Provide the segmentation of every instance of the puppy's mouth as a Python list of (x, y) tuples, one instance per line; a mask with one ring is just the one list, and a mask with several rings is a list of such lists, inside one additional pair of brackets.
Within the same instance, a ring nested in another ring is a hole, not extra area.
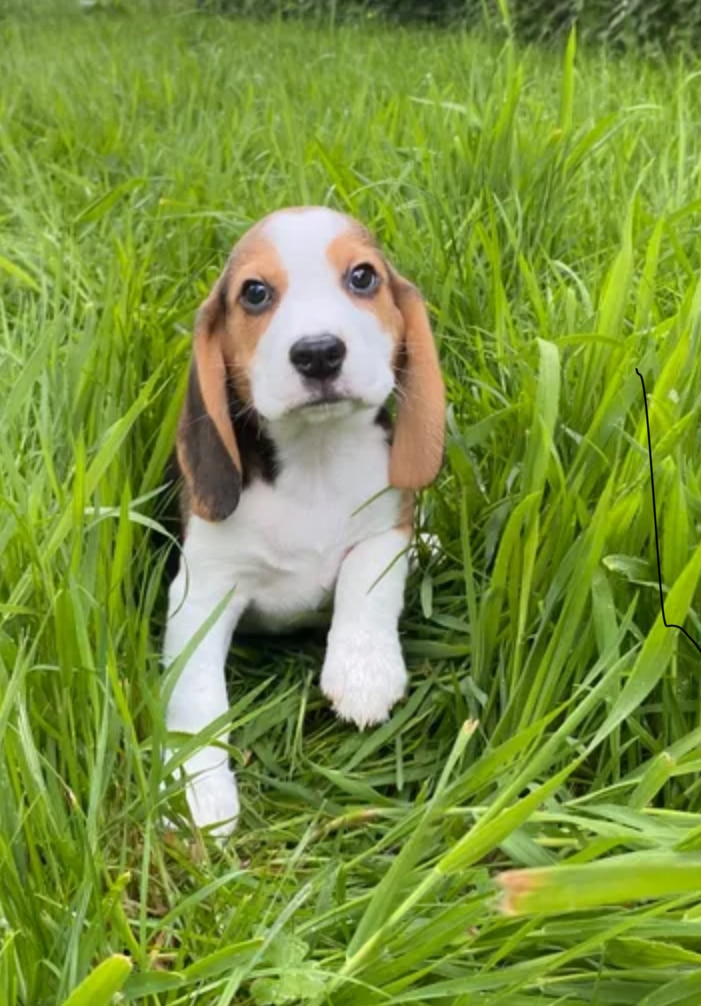
[(296, 406), (292, 412), (310, 422), (317, 422), (332, 418), (338, 418), (348, 415), (359, 407), (360, 402), (355, 398), (332, 391), (317, 394)]
[(329, 391), (316, 395), (300, 405), (299, 408), (303, 409), (308, 408), (314, 409), (325, 406), (334, 405), (352, 400), (347, 396), (333, 391)]

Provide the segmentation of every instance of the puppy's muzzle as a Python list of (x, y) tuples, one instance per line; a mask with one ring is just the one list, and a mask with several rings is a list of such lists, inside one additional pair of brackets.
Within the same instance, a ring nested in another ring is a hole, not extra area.
[(300, 375), (307, 379), (317, 381), (326, 381), (336, 378), (340, 373), (347, 350), (344, 342), (336, 336), (329, 334), (324, 334), (317, 336), (309, 336), (298, 339), (292, 346), (289, 353), (290, 362)]

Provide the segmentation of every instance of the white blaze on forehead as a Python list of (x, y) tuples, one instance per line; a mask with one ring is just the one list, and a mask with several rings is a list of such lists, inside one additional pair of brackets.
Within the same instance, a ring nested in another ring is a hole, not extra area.
[(297, 281), (308, 281), (312, 277), (333, 277), (335, 285), (336, 278), (327, 255), (330, 244), (335, 238), (351, 229), (350, 221), (342, 214), (324, 207), (314, 207), (285, 212), (274, 213), (264, 224), (261, 233), (274, 244), (291, 286)]

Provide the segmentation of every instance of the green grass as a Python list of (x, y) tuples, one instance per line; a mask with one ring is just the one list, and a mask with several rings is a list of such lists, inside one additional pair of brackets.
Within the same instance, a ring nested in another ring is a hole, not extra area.
[[(221, 21), (189, 14), (82, 16), (73, 4), (63, 13), (7, 17), (0, 25), (0, 997), (1, 1006), (101, 1005), (121, 986), (122, 1002), (159, 1006), (302, 1002), (339, 1006), (383, 1004), (681, 1006), (700, 1002), (701, 682), (699, 653), (660, 619), (640, 368), (649, 392), (667, 615), (701, 641), (701, 288), (699, 277), (701, 194), (701, 87), (690, 63), (656, 65), (592, 53), (543, 54), (461, 35)], [(335, 722), (317, 687), (324, 636), (282, 641), (237, 640), (231, 660), (232, 742), (244, 806), (239, 829), (227, 849), (164, 838), (159, 823), (167, 799), (183, 809), (182, 795), (160, 793), (159, 635), (164, 615), (162, 557), (147, 536), (181, 401), (193, 315), (238, 234), (263, 213), (299, 202), (324, 202), (362, 217), (427, 296), (440, 345), (450, 397), (448, 461), (439, 482), (424, 497), (426, 527), (441, 538), (441, 555), (419, 554), (403, 622), (412, 692), (387, 725), (362, 734)]]

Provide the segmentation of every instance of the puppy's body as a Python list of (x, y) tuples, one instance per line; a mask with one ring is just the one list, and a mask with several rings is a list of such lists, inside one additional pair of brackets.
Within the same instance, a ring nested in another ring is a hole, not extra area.
[(257, 480), (243, 492), (237, 509), (227, 519), (213, 524), (194, 515), (190, 518), (184, 550), (185, 564), (178, 574), (184, 590), (188, 571), (207, 569), (211, 581), (230, 585), (247, 603), (245, 622), (270, 631), (287, 629), (302, 621), (305, 615), (332, 605), (334, 587), (342, 561), (350, 549), (365, 539), (393, 529), (399, 523), (401, 492), (387, 487), (386, 474), (389, 450), (385, 433), (370, 413), (362, 412), (350, 416), (300, 428), (280, 448), (280, 473), (272, 484)]
[[(429, 482), (441, 464), (443, 397), (436, 355), (420, 296), (390, 270), (367, 234), (353, 221), (329, 210), (312, 208), (272, 214), (242, 240), (202, 311), (195, 337), (195, 360), (178, 439), (178, 458), (184, 478), (185, 541), (180, 569), (171, 587), (164, 660), (173, 661), (219, 605), (221, 613), (189, 658), (172, 692), (167, 714), (168, 729), (195, 734), (226, 715), (227, 705), (224, 666), (233, 630), (245, 620), (274, 632), (296, 625), (307, 615), (333, 603), (333, 614), (320, 685), (340, 716), (363, 726), (383, 720), (406, 689), (406, 675), (397, 630), (406, 575), (411, 490)], [(188, 798), (195, 822), (225, 835), (232, 829), (238, 810), (236, 785), (222, 748), (209, 744), (187, 759)], [(392, 444), (381, 407), (398, 380), (402, 391)], [(214, 729), (214, 740), (227, 732)]]

